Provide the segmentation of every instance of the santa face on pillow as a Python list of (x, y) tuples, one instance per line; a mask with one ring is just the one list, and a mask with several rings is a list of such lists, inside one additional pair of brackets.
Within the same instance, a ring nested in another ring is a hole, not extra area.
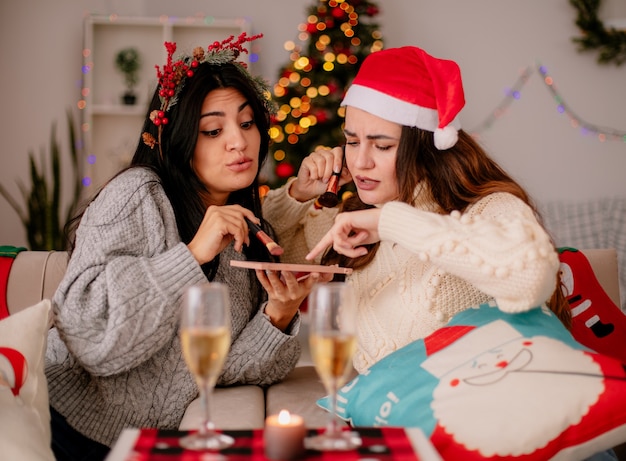
[[(546, 445), (571, 426), (579, 423), (597, 401), (605, 388), (600, 367), (591, 356), (564, 343), (545, 336), (523, 337), (518, 331), (502, 320), (498, 320), (484, 326), (475, 328), (452, 344), (429, 357), (421, 366), (440, 380), (433, 393), (432, 409), (438, 425), (434, 432), (444, 433), (467, 450), (479, 452), (483, 457), (497, 456), (517, 456), (532, 453)], [(526, 427), (536, 425), (538, 420), (546, 430), (535, 432), (530, 440), (520, 436)], [(485, 351), (484, 338), (495, 339), (488, 344), (501, 344)], [(473, 424), (467, 424), (468, 415), (472, 415)]]

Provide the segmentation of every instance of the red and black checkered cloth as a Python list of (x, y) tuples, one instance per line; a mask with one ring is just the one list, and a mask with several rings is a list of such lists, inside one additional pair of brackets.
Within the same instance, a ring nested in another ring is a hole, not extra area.
[[(351, 430), (358, 432), (363, 444), (357, 449), (351, 451), (329, 452), (322, 452), (307, 450), (301, 459), (307, 461), (355, 461), (366, 458), (373, 458), (379, 461), (420, 461), (413, 448), (403, 428), (362, 428), (356, 427)], [(142, 429), (133, 449), (127, 459), (129, 461), (200, 461), (207, 460), (207, 452), (196, 452), (183, 449), (179, 444), (179, 439), (188, 433), (184, 431), (171, 431), (152, 429)], [(225, 461), (268, 461), (264, 454), (263, 430), (253, 430), (221, 431), (235, 438), (235, 445), (220, 451), (221, 459)], [(309, 430), (308, 436), (315, 435), (319, 430)]]

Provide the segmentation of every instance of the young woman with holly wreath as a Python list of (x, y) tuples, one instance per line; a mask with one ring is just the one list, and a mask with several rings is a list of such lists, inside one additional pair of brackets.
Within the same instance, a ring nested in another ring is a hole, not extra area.
[(183, 293), (191, 285), (214, 280), (228, 285), (231, 297), (232, 343), (218, 385), (247, 384), (269, 385), (282, 379), (293, 369), (300, 356), (298, 308), (320, 273), (299, 282), (292, 273), (267, 273), (230, 268), (230, 259), (271, 260), (266, 246), (250, 236), (247, 219), (272, 233), (262, 216), (257, 177), (268, 151), (269, 106), (264, 86), (236, 60), (245, 43), (256, 38), (242, 34), (237, 40), (231, 38), (174, 61), (175, 44), (167, 43), (168, 63), (158, 71), (159, 86), (155, 92), (131, 166), (112, 179), (83, 212), (76, 230), (68, 268), (53, 300), (54, 326), (49, 335), (46, 365), (52, 420), (52, 446), (58, 460), (102, 460), (125, 426), (177, 429), (188, 404), (199, 395), (197, 385), (183, 361), (178, 333), (179, 307)]

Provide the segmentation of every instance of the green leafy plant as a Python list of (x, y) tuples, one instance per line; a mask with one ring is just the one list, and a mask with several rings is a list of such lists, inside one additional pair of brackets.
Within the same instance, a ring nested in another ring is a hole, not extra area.
[(575, 37), (571, 40), (578, 44), (579, 51), (598, 50), (597, 62), (601, 64), (613, 63), (620, 67), (626, 60), (626, 31), (616, 29), (612, 27), (606, 27), (604, 23), (598, 16), (601, 0), (570, 0), (570, 4), (577, 10), (576, 24), (584, 34), (579, 37)]
[(123, 73), (125, 82), (127, 89), (125, 95), (134, 96), (134, 88), (139, 80), (139, 70), (141, 66), (141, 61), (139, 51), (133, 47), (123, 49), (118, 52), (115, 59), (115, 63), (118, 70)]
[(65, 236), (63, 230), (65, 223), (75, 214), (79, 201), (80, 191), (78, 142), (72, 112), (68, 109), (67, 116), (69, 147), (69, 155), (73, 173), (73, 182), (72, 199), (66, 210), (63, 220), (61, 218), (61, 150), (56, 135), (56, 123), (52, 124), (48, 157), (50, 172), (46, 160), (46, 152), (43, 148), (40, 153), (40, 162), (38, 166), (33, 152), (29, 151), (30, 189), (21, 181), (17, 181), (24, 203), (23, 207), (0, 183), (0, 194), (17, 213), (26, 231), (28, 243), (31, 250), (65, 250)]

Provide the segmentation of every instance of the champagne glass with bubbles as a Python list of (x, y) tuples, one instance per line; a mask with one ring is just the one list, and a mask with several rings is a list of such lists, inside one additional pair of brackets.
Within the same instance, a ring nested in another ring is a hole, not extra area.
[(355, 332), (356, 328), (356, 312), (355, 297), (351, 285), (341, 282), (331, 282), (324, 284), (316, 284), (310, 293), (308, 303), (310, 326), (309, 342), (313, 361), (316, 369), (331, 399), (331, 410), (328, 425), (323, 433), (307, 439), (307, 447), (321, 451), (334, 450), (350, 450), (360, 446), (360, 438), (350, 431), (344, 431), (338, 427), (336, 415), (337, 411), (337, 390), (345, 384), (352, 368), (352, 360), (356, 346)]
[(190, 434), (180, 440), (181, 446), (191, 450), (218, 450), (231, 446), (234, 442), (233, 437), (217, 432), (211, 418), (211, 396), (218, 377), (222, 369), (230, 347), (231, 337), (230, 312), (230, 300), (227, 286), (220, 283), (205, 283), (188, 288), (183, 297), (180, 330), (180, 337), (184, 359), (195, 379), (199, 388), (204, 410), (204, 419), (198, 431)]

